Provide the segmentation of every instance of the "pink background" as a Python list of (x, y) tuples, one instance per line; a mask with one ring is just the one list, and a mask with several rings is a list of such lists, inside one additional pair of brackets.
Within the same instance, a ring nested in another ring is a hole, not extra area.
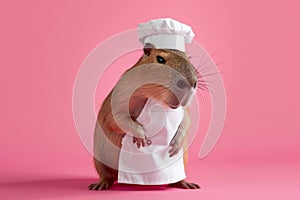
[[(29, 0), (0, 2), (1, 38), (1, 58), (0, 87), (1, 91), (0, 174), (0, 199), (97, 199), (102, 198), (117, 199), (121, 197), (126, 199), (185, 198), (216, 199), (300, 199), (300, 168), (300, 92), (299, 71), (300, 66), (299, 51), (300, 42), (299, 13), (299, 4), (297, 0), (273, 1), (222, 1), (218, 0), (204, 1), (188, 0), (177, 2), (167, 0), (135, 1), (37, 1)], [(92, 165), (92, 159), (79, 140), (72, 117), (72, 91), (77, 71), (84, 59), (95, 46), (109, 37), (124, 30), (136, 28), (137, 24), (158, 17), (173, 17), (191, 25), (196, 33), (195, 39), (206, 48), (210, 54), (216, 53), (213, 58), (219, 65), (225, 83), (227, 95), (227, 117), (221, 138), (211, 154), (201, 161), (196, 157), (203, 137), (197, 137), (190, 149), (188, 170), (188, 179), (197, 182), (202, 186), (202, 190), (190, 191), (160, 187), (114, 186), (111, 191), (103, 192), (88, 191), (87, 186), (97, 178)]]

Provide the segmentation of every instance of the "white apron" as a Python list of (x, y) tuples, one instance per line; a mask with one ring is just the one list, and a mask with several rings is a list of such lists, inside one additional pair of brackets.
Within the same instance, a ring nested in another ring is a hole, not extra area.
[(168, 152), (171, 148), (169, 145), (178, 128), (183, 118), (184, 114), (182, 107), (178, 107), (177, 109), (173, 109), (165, 107), (157, 101), (149, 98), (144, 107), (137, 120), (144, 127), (148, 141), (148, 144), (143, 147), (137, 148), (136, 143), (133, 143), (133, 139), (131, 134), (126, 134), (122, 140), (122, 147), (120, 152), (118, 178), (119, 183), (150, 185), (168, 184), (177, 182), (186, 178), (183, 159), (183, 151), (181, 148), (180, 152), (171, 158)]

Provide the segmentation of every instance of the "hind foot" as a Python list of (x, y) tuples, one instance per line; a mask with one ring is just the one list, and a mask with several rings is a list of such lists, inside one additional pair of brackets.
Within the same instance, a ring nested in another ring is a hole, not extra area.
[(172, 187), (186, 189), (200, 189), (200, 186), (198, 184), (186, 182), (186, 181), (183, 180), (178, 182), (170, 184), (168, 184)]
[(112, 180), (100, 180), (99, 182), (91, 184), (90, 186), (89, 184), (89, 190), (107, 190), (113, 185), (114, 181)]

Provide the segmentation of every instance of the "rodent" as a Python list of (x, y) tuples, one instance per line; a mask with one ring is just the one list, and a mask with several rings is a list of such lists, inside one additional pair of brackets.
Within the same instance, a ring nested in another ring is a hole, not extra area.
[[(144, 53), (135, 65), (126, 71), (108, 95), (103, 102), (98, 114), (96, 126), (94, 134), (94, 162), (95, 168), (99, 176), (99, 181), (88, 186), (90, 190), (104, 190), (109, 189), (118, 178), (118, 161), (122, 144), (122, 139), (127, 132), (133, 133), (133, 141), (139, 148), (143, 148), (146, 142), (145, 133), (142, 126), (136, 120), (143, 109), (148, 98), (152, 98), (173, 109), (181, 105), (184, 109), (184, 116), (173, 139), (170, 144), (169, 157), (177, 154), (184, 144), (184, 141), (190, 125), (190, 117), (188, 107), (189, 102), (195, 92), (198, 82), (198, 76), (196, 70), (185, 53), (177, 50), (157, 49), (151, 44), (146, 44), (144, 48)], [(130, 84), (136, 80), (141, 80), (148, 76), (152, 76), (168, 85), (172, 85), (179, 94), (176, 94), (167, 87), (159, 84), (151, 83), (143, 85), (135, 90), (129, 97), (127, 105), (124, 98), (132, 88)], [(184, 180), (174, 183), (168, 185), (179, 188), (194, 189), (200, 188), (198, 184), (188, 182)], [(113, 94), (116, 101), (115, 104), (117, 108), (113, 112), (112, 105)], [(148, 66), (153, 69), (149, 73), (144, 71)], [(171, 68), (175, 71), (165, 70), (167, 66)], [(175, 78), (174, 71), (180, 75)], [(132, 78), (130, 72), (134, 74)], [(183, 80), (180, 76), (184, 77)]]

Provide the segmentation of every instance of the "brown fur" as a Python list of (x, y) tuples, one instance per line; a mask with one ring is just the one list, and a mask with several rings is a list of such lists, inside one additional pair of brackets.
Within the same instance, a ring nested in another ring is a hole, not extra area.
[[(158, 64), (156, 57), (158, 55), (162, 56), (166, 61), (165, 65), (171, 67), (185, 77), (191, 86), (194, 86), (197, 81), (197, 75), (195, 70), (189, 61), (185, 53), (173, 50), (160, 50), (152, 48), (149, 54), (145, 53), (133, 67), (127, 70), (110, 93), (105, 99), (98, 114), (94, 140), (94, 163), (96, 170), (100, 177), (99, 182), (90, 185), (89, 189), (96, 190), (102, 190), (107, 189), (117, 180), (118, 172), (116, 169), (118, 168), (118, 162), (122, 139), (127, 131), (131, 131), (138, 138), (139, 134), (141, 134), (141, 126), (136, 120), (143, 108), (148, 98), (152, 98), (160, 101), (170, 107), (178, 107), (180, 103), (174, 94), (167, 88), (158, 84), (146, 84), (134, 91), (130, 97), (129, 106), (129, 115), (121, 109), (126, 106), (122, 97), (127, 94), (130, 88), (130, 84), (126, 75), (135, 69), (146, 64), (153, 64), (154, 67), (163, 68), (163, 64)], [(180, 125), (178, 133), (174, 136), (179, 147), (177, 148), (184, 146), (184, 139), (188, 131), (190, 121), (188, 108), (185, 108), (185, 115), (184, 119)], [(189, 182), (181, 181), (171, 185), (175, 187), (192, 188), (199, 188), (198, 184), (187, 183)], [(112, 111), (111, 101), (114, 92), (119, 95), (116, 101), (119, 107), (115, 116)], [(144, 74), (140, 73), (138, 78), (143, 79), (143, 77), (150, 76), (152, 74)], [(158, 74), (154, 74), (152, 76), (161, 76)]]

